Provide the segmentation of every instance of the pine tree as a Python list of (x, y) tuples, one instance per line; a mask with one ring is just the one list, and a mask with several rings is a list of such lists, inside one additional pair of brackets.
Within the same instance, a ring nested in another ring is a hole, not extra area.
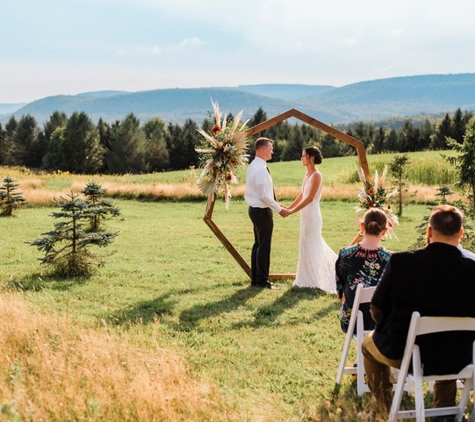
[(106, 255), (101, 255), (94, 253), (89, 250), (91, 246), (105, 247), (111, 243), (117, 232), (87, 232), (84, 228), (85, 221), (89, 222), (97, 212), (97, 207), (91, 207), (89, 202), (80, 198), (78, 194), (72, 192), (65, 198), (61, 197), (60, 200), (54, 200), (55, 206), (60, 207), (62, 211), (51, 213), (52, 218), (63, 220), (54, 223), (54, 230), (44, 234), (28, 244), (37, 247), (39, 251), (45, 252), (45, 256), (40, 259), (41, 263), (52, 266), (53, 274), (63, 277), (87, 276), (91, 274), (93, 264), (104, 265), (102, 258)]
[(166, 132), (166, 127), (164, 122), (158, 118), (153, 118), (144, 124), (142, 130), (144, 131), (147, 141), (147, 158), (149, 170), (153, 172), (167, 170), (169, 167), (169, 154), (167, 149), (165, 136)]
[(128, 172), (135, 173), (144, 173), (148, 171), (147, 156), (147, 141), (144, 133), (140, 128), (140, 120), (131, 112), (125, 119), (112, 125), (110, 135), (110, 148), (106, 154), (106, 163), (108, 172), (114, 174), (124, 174)]
[(463, 143), (459, 144), (455, 139), (447, 138), (448, 145), (457, 151), (458, 155), (454, 157), (446, 157), (447, 161), (454, 166), (458, 174), (458, 181), (456, 185), (466, 190), (466, 196), (469, 202), (469, 214), (473, 217), (475, 217), (475, 119), (471, 119), (466, 126), (465, 134), (463, 136)]
[(2, 209), (2, 215), (7, 216), (13, 216), (13, 211), (17, 209), (20, 205), (26, 201), (21, 192), (16, 192), (16, 188), (19, 186), (12, 178), (8, 177), (3, 179), (3, 184), (0, 188), (0, 205)]
[(96, 184), (95, 182), (91, 182), (85, 185), (87, 186), (80, 192), (85, 195), (91, 207), (95, 207), (95, 212), (91, 218), (89, 227), (89, 231), (96, 232), (101, 228), (104, 219), (115, 217), (120, 215), (120, 209), (112, 204), (112, 202), (102, 198), (108, 190), (101, 187), (103, 186)]
[(397, 199), (398, 207), (397, 216), (400, 217), (402, 216), (403, 208), (403, 201), (404, 193), (408, 191), (408, 175), (407, 168), (410, 162), (409, 156), (405, 155), (395, 155), (393, 159), (390, 164), (390, 170), (394, 178), (393, 182), (395, 183), (398, 190)]

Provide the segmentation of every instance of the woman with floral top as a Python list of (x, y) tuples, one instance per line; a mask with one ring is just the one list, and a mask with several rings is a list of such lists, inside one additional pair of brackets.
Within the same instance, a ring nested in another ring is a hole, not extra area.
[[(336, 270), (336, 285), (339, 296), (341, 300), (341, 316), (340, 320), (342, 331), (347, 332), (357, 287), (360, 283), (367, 287), (376, 286), (383, 271), (389, 259), (391, 252), (380, 246), (380, 242), (387, 231), (388, 218), (385, 212), (378, 208), (370, 208), (364, 215), (363, 220), (360, 224), (362, 235), (362, 240), (358, 243), (354, 245), (346, 247), (340, 250), (335, 266)], [(364, 324), (365, 330), (370, 330), (374, 328), (374, 324), (369, 313), (369, 304), (362, 304), (360, 307), (364, 316)]]

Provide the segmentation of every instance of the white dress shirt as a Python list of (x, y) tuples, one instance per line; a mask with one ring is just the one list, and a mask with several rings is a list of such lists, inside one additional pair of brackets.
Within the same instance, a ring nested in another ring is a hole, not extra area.
[(279, 212), (283, 209), (276, 201), (274, 198), (274, 192), (272, 178), (267, 168), (266, 161), (256, 156), (247, 169), (246, 180), (245, 200), (249, 206), (257, 208), (271, 208), (274, 212)]
[(458, 247), (461, 251), (463, 255), (464, 256), (473, 260), (475, 260), (475, 254), (473, 252), (463, 248), (462, 247), (459, 243)]

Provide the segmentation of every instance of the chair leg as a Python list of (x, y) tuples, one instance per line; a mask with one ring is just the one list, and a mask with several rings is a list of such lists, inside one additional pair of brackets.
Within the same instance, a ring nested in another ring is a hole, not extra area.
[(336, 379), (336, 384), (340, 384), (342, 379), (342, 377), (345, 372), (345, 370), (346, 362), (349, 350), (352, 337), (349, 333), (347, 333), (341, 357), (338, 371)]
[(388, 419), (388, 422), (394, 422), (398, 419), (402, 398), (403, 393), (404, 389), (404, 379), (401, 379), (401, 376), (398, 376), (398, 380), (394, 394), (392, 403)]
[[(467, 380), (466, 378), (458, 406), (459, 408), (457, 416), (457, 419), (459, 422), (462, 421), (463, 416), (467, 403), (469, 399), (470, 393), (473, 387), (473, 380), (472, 378), (468, 378)], [(471, 420), (474, 421), (475, 419), (475, 412), (473, 411), (472, 410)]]
[(415, 399), (416, 417), (416, 421), (419, 422), (425, 422), (425, 418), (424, 397), (422, 379), (417, 377), (414, 381)]

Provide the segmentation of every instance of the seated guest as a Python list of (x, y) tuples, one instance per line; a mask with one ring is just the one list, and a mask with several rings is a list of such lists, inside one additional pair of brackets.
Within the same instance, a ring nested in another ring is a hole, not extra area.
[[(475, 317), (475, 308), (472, 301), (475, 296), (475, 261), (463, 256), (458, 246), (463, 233), (463, 215), (457, 208), (447, 205), (442, 205), (434, 208), (429, 218), (427, 233), (429, 244), (423, 249), (392, 254), (374, 293), (370, 308), (371, 315), (376, 323), (376, 328), (365, 337), (362, 346), (365, 369), (371, 394), (371, 415), (386, 421), (392, 400), (392, 385), (390, 367), (400, 368), (412, 313), (417, 310), (423, 316), (456, 316)], [(421, 348), (421, 358), (424, 363), (424, 371), (425, 375), (455, 373), (471, 362), (471, 345), (474, 339), (471, 332), (450, 332), (423, 336), (417, 341)], [(456, 380), (436, 382), (434, 388), (434, 407), (455, 406), (456, 388)]]
[[(336, 264), (336, 282), (338, 295), (341, 300), (341, 315), (340, 319), (341, 329), (347, 333), (350, 318), (355, 297), (357, 286), (362, 283), (364, 287), (375, 286), (379, 279), (386, 264), (389, 260), (390, 252), (380, 245), (382, 237), (386, 234), (388, 220), (385, 212), (377, 208), (371, 208), (364, 215), (363, 220), (360, 224), (362, 236), (362, 241), (354, 245), (346, 247), (340, 250)], [(360, 308), (363, 312), (364, 316), (364, 325), (366, 331), (374, 328), (374, 322), (370, 316), (369, 311), (369, 304), (362, 304)]]

